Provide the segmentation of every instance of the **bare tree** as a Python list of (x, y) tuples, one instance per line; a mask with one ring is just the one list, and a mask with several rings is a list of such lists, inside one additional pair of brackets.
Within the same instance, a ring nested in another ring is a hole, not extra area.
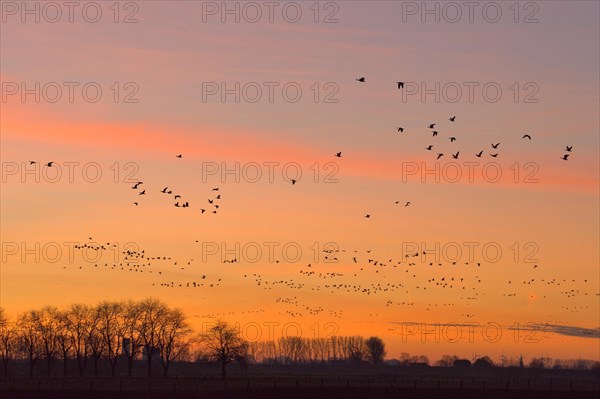
[(147, 372), (148, 377), (151, 377), (152, 373), (152, 362), (155, 354), (159, 349), (158, 345), (159, 341), (159, 330), (169, 310), (166, 304), (156, 299), (149, 298), (139, 303), (142, 311), (141, 316), (142, 320), (139, 331), (143, 343), (148, 367)]
[(365, 343), (367, 358), (372, 364), (378, 364), (382, 363), (386, 354), (385, 345), (384, 341), (380, 338), (374, 336), (367, 339)]
[(92, 308), (87, 305), (79, 304), (72, 304), (64, 316), (65, 327), (70, 334), (74, 350), (80, 377), (82, 377), (86, 368), (90, 350), (89, 339), (90, 335), (90, 328), (89, 321), (92, 317)]
[(69, 330), (68, 321), (68, 311), (59, 311), (57, 315), (57, 329), (56, 334), (57, 348), (57, 352), (59, 352), (63, 361), (63, 376), (67, 377), (68, 361), (73, 351), (74, 346), (74, 342), (72, 334)]
[(124, 334), (125, 327), (124, 318), (124, 304), (120, 302), (112, 302), (104, 301), (97, 306), (98, 324), (98, 332), (103, 342), (104, 354), (110, 365), (111, 369), (111, 376), (115, 376), (117, 361), (121, 352), (121, 340)]
[(88, 325), (87, 334), (88, 332), (88, 342), (90, 349), (90, 353), (93, 361), (94, 371), (94, 376), (98, 376), (99, 373), (98, 364), (101, 357), (104, 352), (105, 342), (101, 333), (100, 328), (100, 315), (98, 307), (92, 307), (89, 314)]
[(167, 377), (169, 368), (172, 362), (185, 352), (188, 349), (190, 342), (185, 339), (192, 331), (189, 325), (186, 321), (185, 314), (179, 309), (173, 309), (166, 312), (160, 324), (158, 335), (158, 345), (160, 353), (160, 358), (163, 369), (163, 376)]
[(208, 331), (201, 336), (201, 341), (205, 347), (206, 353), (211, 359), (220, 362), (222, 379), (226, 379), (226, 365), (234, 361), (247, 357), (248, 345), (246, 341), (240, 336), (238, 331), (233, 327), (222, 321), (217, 321), (215, 325), (208, 329)]
[(29, 362), (29, 376), (33, 378), (34, 365), (41, 356), (42, 350), (41, 338), (37, 326), (37, 311), (31, 310), (22, 314), (18, 317), (17, 324), (19, 344), (19, 348), (26, 356)]
[(124, 353), (127, 358), (128, 364), (128, 376), (131, 377), (132, 373), (133, 361), (138, 354), (142, 346), (142, 337), (140, 332), (142, 329), (141, 325), (142, 323), (142, 309), (138, 302), (129, 301), (124, 304), (123, 321), (123, 345)]
[(4, 371), (4, 377), (7, 378), (9, 373), (9, 363), (15, 356), (15, 352), (17, 341), (17, 332), (13, 323), (11, 323), (3, 308), (0, 308), (0, 357)]
[(355, 336), (351, 337), (348, 337), (347, 343), (348, 359), (353, 362), (360, 363), (363, 359), (365, 353), (364, 338), (360, 336)]
[(52, 374), (52, 364), (58, 348), (57, 341), (57, 334), (59, 327), (58, 313), (59, 313), (57, 308), (52, 306), (47, 306), (33, 313), (35, 326), (39, 334), (43, 350), (47, 363), (47, 374), (50, 378)]

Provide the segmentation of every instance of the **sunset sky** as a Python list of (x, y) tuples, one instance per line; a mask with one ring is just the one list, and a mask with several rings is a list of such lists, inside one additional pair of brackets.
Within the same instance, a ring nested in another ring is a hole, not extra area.
[[(217, 318), (239, 324), (251, 339), (258, 324), (262, 340), (301, 328), (302, 336), (379, 335), (386, 341), (390, 359), (405, 351), (438, 359), (442, 354), (508, 356), (600, 359), (600, 238), (599, 145), (600, 120), (599, 3), (589, 1), (515, 2), (477, 2), (470, 22), (467, 6), (459, 16), (446, 3), (397, 1), (273, 2), (272, 22), (265, 2), (143, 1), (99, 4), (100, 15), (82, 2), (69, 19), (69, 8), (59, 1), (61, 17), (41, 1), (37, 15), (25, 13), (25, 2), (3, 2), (0, 30), (1, 148), (2, 167), (0, 304), (12, 317), (29, 308), (153, 296), (185, 311), (196, 330)], [(466, 325), (493, 326), (502, 336), (484, 338), (478, 326), (471, 343)], [(137, 268), (122, 252), (130, 248), (161, 260), (138, 260)], [(103, 252), (75, 250), (73, 245), (110, 245)], [(449, 325), (464, 325), (458, 341)]]

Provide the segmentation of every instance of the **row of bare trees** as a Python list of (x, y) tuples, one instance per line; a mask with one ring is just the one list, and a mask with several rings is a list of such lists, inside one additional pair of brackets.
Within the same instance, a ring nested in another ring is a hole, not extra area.
[[(62, 309), (50, 306), (24, 312), (11, 321), (0, 307), (0, 358), (4, 376), (8, 376), (10, 363), (15, 360), (28, 364), (30, 377), (34, 375), (34, 365), (45, 361), (48, 376), (51, 376), (56, 362), (62, 362), (63, 375), (68, 376), (68, 364), (75, 364), (80, 376), (93, 372), (94, 376), (99, 376), (99, 365), (101, 361), (109, 366), (111, 375), (116, 376), (117, 364), (126, 363), (127, 373), (131, 378), (134, 364), (141, 359), (146, 364), (148, 377), (152, 376), (153, 364), (161, 363), (164, 377), (168, 375), (170, 366), (175, 362), (191, 362), (202, 361), (220, 363), (222, 377), (226, 378), (226, 365), (236, 362), (243, 366), (249, 363), (296, 364), (333, 363), (337, 362), (382, 364), (386, 355), (385, 343), (378, 337), (365, 338), (360, 336), (334, 336), (327, 338), (305, 338), (298, 336), (283, 336), (276, 340), (249, 342), (241, 336), (239, 329), (220, 320), (200, 333), (194, 333), (181, 310), (172, 308), (157, 299), (149, 298), (144, 300), (123, 302), (105, 301), (93, 306), (82, 304), (74, 304)], [(532, 358), (529, 368), (574, 368), (583, 369), (598, 368), (600, 363), (581, 360), (573, 361)], [(411, 356), (407, 353), (402, 353), (399, 358), (391, 360), (400, 365), (429, 364), (427, 356)], [(445, 355), (433, 365), (451, 368), (459, 358), (455, 356)], [(496, 366), (489, 357), (485, 356), (473, 360), (474, 367), (492, 367)], [(513, 359), (503, 359), (498, 366), (515, 365)], [(524, 367), (522, 357), (518, 366)]]
[(63, 375), (67, 376), (69, 363), (75, 363), (80, 377), (91, 368), (94, 376), (99, 376), (99, 364), (102, 360), (110, 366), (111, 376), (115, 376), (118, 362), (125, 362), (130, 378), (135, 360), (142, 358), (147, 364), (147, 376), (152, 376), (152, 367), (159, 359), (165, 377), (174, 361), (207, 361), (218, 362), (221, 366), (222, 378), (226, 377), (226, 366), (234, 361), (242, 365), (259, 362), (281, 364), (344, 361), (382, 363), (386, 353), (383, 341), (377, 337), (365, 338), (358, 336), (308, 339), (296, 336), (282, 337), (275, 341), (249, 342), (242, 337), (238, 329), (222, 321), (218, 321), (200, 334), (194, 334), (182, 310), (169, 308), (166, 304), (156, 299), (151, 298), (141, 301), (130, 301), (124, 302), (104, 301), (95, 306), (73, 304), (64, 309), (50, 306), (24, 312), (17, 316), (15, 320), (9, 320), (4, 311), (0, 308), (0, 354), (4, 375), (8, 375), (9, 363), (15, 360), (26, 361), (29, 366), (29, 375), (33, 377), (35, 364), (46, 361), (47, 375), (51, 377), (55, 362), (62, 362)]
[(371, 337), (367, 339), (361, 336), (333, 336), (329, 338), (304, 338), (296, 336), (282, 337), (275, 341), (261, 341), (249, 343), (249, 357), (253, 362), (262, 363), (288, 364), (307, 363), (326, 363), (338, 361), (367, 362), (374, 364), (382, 363), (386, 354), (384, 342), (378, 337)]
[(33, 376), (35, 364), (44, 359), (47, 363), (47, 372), (50, 377), (54, 361), (61, 360), (63, 364), (63, 372), (66, 377), (68, 361), (75, 360), (80, 377), (92, 363), (94, 375), (98, 375), (98, 362), (103, 359), (109, 364), (114, 377), (118, 359), (126, 359), (128, 366), (128, 373), (131, 377), (133, 361), (141, 355), (147, 360), (148, 376), (152, 374), (153, 358), (159, 357), (165, 376), (173, 361), (182, 355), (187, 349), (190, 342), (187, 338), (192, 331), (186, 320), (184, 313), (178, 309), (171, 309), (161, 301), (151, 298), (138, 302), (103, 302), (95, 306), (80, 304), (74, 304), (65, 309), (60, 309), (50, 306), (24, 312), (13, 321), (9, 320), (4, 311), (0, 308), (0, 354), (5, 376), (8, 374), (9, 364), (12, 360), (27, 360), (29, 364), (29, 375)]

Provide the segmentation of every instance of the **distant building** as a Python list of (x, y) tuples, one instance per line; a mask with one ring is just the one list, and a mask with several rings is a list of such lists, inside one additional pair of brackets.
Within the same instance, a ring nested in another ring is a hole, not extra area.
[(475, 368), (482, 369), (486, 369), (494, 367), (494, 365), (490, 358), (486, 356), (485, 356), (478, 359), (473, 363), (473, 367)]
[(148, 356), (148, 355), (149, 350), (153, 356), (159, 354), (160, 352), (159, 348), (157, 348), (155, 347), (150, 350), (150, 349), (149, 345), (144, 345), (142, 352), (142, 360), (147, 360)]
[(454, 360), (453, 367), (458, 368), (470, 368), (472, 364), (470, 363), (472, 362), (467, 359), (456, 359), (458, 360)]

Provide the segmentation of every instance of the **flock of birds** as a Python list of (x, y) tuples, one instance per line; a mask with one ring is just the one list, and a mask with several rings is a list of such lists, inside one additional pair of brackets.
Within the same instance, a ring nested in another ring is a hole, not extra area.
[[(428, 255), (425, 251), (399, 256), (376, 257), (371, 250), (337, 250), (323, 250), (323, 262), (306, 264), (300, 267), (295, 277), (289, 274), (289, 268), (280, 269), (285, 276), (266, 276), (260, 273), (244, 274), (243, 279), (249, 279), (258, 289), (265, 290), (305, 292), (317, 293), (321, 296), (358, 295), (374, 299), (385, 309), (400, 307), (430, 311), (439, 308), (462, 308), (461, 317), (468, 319), (475, 317), (475, 305), (483, 298), (496, 295), (484, 285), (482, 261), (462, 262), (443, 262), (427, 260)], [(159, 276), (151, 285), (161, 289), (201, 289), (216, 288), (227, 285), (223, 278), (206, 269), (206, 264), (196, 265), (192, 259), (181, 262), (166, 256), (150, 256), (143, 250), (122, 250), (120, 261), (93, 264), (93, 268), (144, 274)], [(531, 278), (520, 282), (520, 286), (527, 288), (528, 292), (518, 291), (516, 281), (507, 281), (501, 293), (502, 297), (511, 298), (526, 295), (531, 300), (547, 300), (558, 297), (563, 301), (572, 301), (592, 294), (587, 279), (581, 281), (557, 278), (547, 279)], [(302, 299), (302, 294), (292, 296), (280, 296), (273, 299), (273, 306), (282, 308), (280, 313), (295, 318), (325, 314), (334, 318), (343, 318), (343, 309), (329, 309)], [(219, 187), (213, 187), (205, 206), (196, 208), (200, 214), (211, 213), (216, 215), (220, 208), (221, 193)], [(175, 208), (192, 208), (189, 201), (169, 187), (155, 191), (171, 199)], [(115, 243), (93, 244), (90, 236), (90, 242), (75, 247), (80, 250), (102, 251), (117, 247)], [(130, 188), (137, 191), (137, 198), (151, 194), (142, 180), (138, 181)], [(193, 315), (199, 318), (211, 318), (235, 315), (236, 311)], [(499, 157), (501, 142), (490, 143), (489, 156), (495, 158)], [(441, 130), (437, 122), (426, 125), (433, 137), (439, 139)], [(590, 307), (573, 304), (561, 308), (570, 312), (586, 311)], [(460, 142), (459, 137), (450, 134), (444, 144), (453, 146)], [(567, 146), (561, 159), (567, 161), (574, 146)], [(244, 264), (243, 259), (223, 259), (221, 263)], [(237, 313), (242, 314), (265, 313), (265, 308), (260, 308)], [(451, 158), (457, 160), (462, 156), (460, 149), (451, 150)], [(406, 208), (412, 205), (411, 201), (398, 200), (394, 203)], [(532, 287), (544, 291), (545, 295), (530, 294)], [(435, 143), (425, 147), (425, 151), (433, 151), (439, 145)], [(436, 161), (446, 156), (446, 152), (435, 152)], [(523, 134), (521, 140), (533, 141), (532, 134)], [(404, 127), (398, 125), (397, 132), (403, 134), (408, 133)], [(188, 279), (189, 272), (181, 273), (186, 269), (191, 270), (196, 278)], [(404, 82), (397, 81), (397, 90), (404, 89)], [(486, 150), (482, 149), (474, 156), (481, 158)], [(448, 122), (456, 123), (457, 116), (450, 116)], [(43, 164), (47, 167), (54, 167), (54, 161)], [(361, 83), (366, 83), (366, 77), (355, 79)], [(332, 155), (341, 159), (342, 150)], [(442, 301), (450, 296), (454, 298), (452, 302)], [(182, 159), (184, 154), (176, 154), (176, 159)], [(138, 207), (141, 201), (137, 199), (133, 204)], [(364, 218), (371, 219), (371, 214), (367, 213)], [(291, 185), (296, 185), (297, 180), (291, 180)], [(372, 318), (380, 313), (371, 313)]]

